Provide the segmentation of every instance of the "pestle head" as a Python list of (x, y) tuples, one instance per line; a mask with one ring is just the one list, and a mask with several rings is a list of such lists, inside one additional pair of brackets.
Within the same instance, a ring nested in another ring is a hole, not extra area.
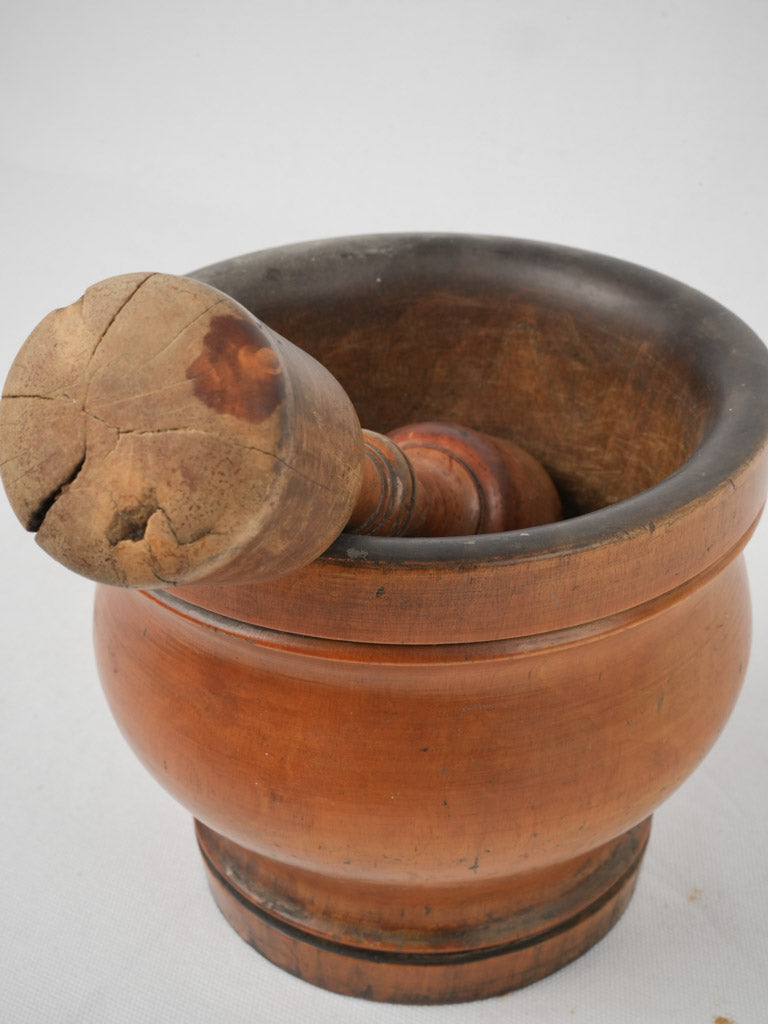
[(47, 552), (70, 569), (102, 583), (150, 588), (199, 581), (230, 583), (253, 582), (289, 573), (317, 557), (343, 529), (361, 486), (362, 435), (352, 404), (334, 378), (309, 356), (263, 324), (230, 297), (203, 283), (171, 275), (140, 273), (114, 277), (90, 287), (76, 303), (50, 313), (30, 335), (10, 369), (0, 404), (0, 474), (14, 513)]

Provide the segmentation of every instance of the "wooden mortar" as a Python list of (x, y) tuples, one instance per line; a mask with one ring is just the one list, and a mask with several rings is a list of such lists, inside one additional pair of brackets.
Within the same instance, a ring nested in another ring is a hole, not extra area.
[(146, 768), (193, 814), (210, 885), (220, 909), (244, 939), (284, 969), (334, 991), (398, 1002), (449, 1002), (490, 996), (537, 980), (580, 955), (611, 928), (631, 898), (655, 809), (693, 770), (718, 736), (738, 695), (750, 648), (749, 598), (742, 550), (759, 516), (766, 492), (768, 355), (758, 339), (734, 316), (698, 292), (641, 268), (574, 250), (497, 238), (407, 235), (343, 239), (272, 250), (223, 262), (191, 276), (228, 294), (326, 366), (348, 394), (361, 421), (382, 435), (409, 421), (450, 421), (521, 445), (548, 468), (564, 501), (564, 521), (476, 536), (396, 538), (342, 534), (318, 559), (286, 576), (251, 583), (212, 578), (153, 590), (97, 587), (94, 639), (102, 682), (116, 721)]

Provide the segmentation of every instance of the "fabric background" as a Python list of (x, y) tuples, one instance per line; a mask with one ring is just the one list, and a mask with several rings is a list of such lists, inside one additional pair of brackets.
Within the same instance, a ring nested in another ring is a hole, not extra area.
[[(41, 0), (4, 6), (0, 19), (0, 264), (4, 313), (0, 357), (3, 377), (20, 342), (49, 309), (72, 302), (94, 280), (133, 270), (184, 271), (243, 252), (306, 239), (373, 231), (447, 230), (538, 238), (608, 253), (677, 277), (718, 299), (768, 339), (768, 77), (765, 66), (768, 6), (760, 0), (611, 0), (438, 0), (245, 2)], [(150, 779), (128, 749), (107, 711), (94, 670), (90, 636), (92, 586), (54, 565), (21, 530), (4, 501), (0, 502), (0, 779), (0, 973), (5, 1020), (110, 1024), (312, 1021), (316, 1024), (436, 1024), (505, 1022), (755, 1024), (768, 1020), (768, 758), (765, 737), (768, 720), (768, 524), (763, 524), (748, 548), (755, 612), (754, 650), (742, 697), (720, 740), (699, 770), (659, 811), (639, 887), (628, 912), (609, 937), (576, 963), (531, 988), (481, 1003), (435, 1009), (376, 1005), (328, 994), (282, 973), (249, 949), (224, 923), (207, 892), (188, 815)]]

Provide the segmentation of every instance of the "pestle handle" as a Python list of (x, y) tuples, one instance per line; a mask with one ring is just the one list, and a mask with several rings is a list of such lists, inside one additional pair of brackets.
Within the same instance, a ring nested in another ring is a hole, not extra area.
[(78, 573), (104, 583), (148, 587), (207, 579), (234, 583), (291, 572), (319, 555), (343, 528), (360, 488), (362, 441), (356, 414), (341, 387), (319, 364), (261, 323), (231, 298), (202, 283), (159, 273), (118, 276), (92, 286), (75, 304), (50, 313), (30, 335), (11, 367), (0, 403), (0, 469), (8, 497), (19, 519), (49, 554)]
[[(132, 274), (109, 279), (90, 287), (76, 303), (50, 313), (28, 338), (11, 367), (0, 403), (0, 475), (15, 513), (44, 549), (64, 565), (101, 583), (148, 588), (201, 581), (235, 585), (284, 576), (316, 559), (345, 528), (382, 533), (460, 533), (512, 528), (559, 518), (559, 500), (543, 468), (513, 445), (446, 425), (407, 428), (396, 442), (361, 430), (354, 408), (338, 382), (315, 360), (262, 323), (229, 296), (194, 280), (161, 274)], [(511, 496), (524, 513), (520, 522), (497, 509)], [(532, 515), (520, 493), (545, 493)]]
[(527, 452), (513, 443), (449, 423), (429, 422), (398, 428), (385, 436), (363, 429), (365, 463), (362, 490), (346, 527), (350, 532), (394, 536), (457, 536), (517, 529), (558, 521), (562, 513), (559, 496), (545, 468)]

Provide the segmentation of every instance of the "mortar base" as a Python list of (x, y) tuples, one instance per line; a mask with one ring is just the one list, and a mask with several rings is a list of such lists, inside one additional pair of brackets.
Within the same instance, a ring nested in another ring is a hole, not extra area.
[[(568, 911), (562, 915), (563, 896), (558, 897), (557, 925), (515, 937), (515, 918), (507, 922), (508, 940), (496, 945), (447, 951), (405, 951), (401, 948), (350, 944), (310, 932), (272, 912), (257, 895), (264, 890), (264, 859), (196, 822), (196, 830), (212, 894), (223, 915), (240, 936), (267, 959), (297, 977), (328, 990), (367, 999), (397, 1003), (432, 1004), (469, 1001), (495, 996), (540, 980), (579, 957), (607, 934), (625, 910), (635, 888), (650, 829), (650, 818), (600, 849), (600, 866), (568, 891)], [(547, 919), (547, 891), (540, 894), (542, 919)], [(530, 894), (532, 878), (529, 874), (524, 887)], [(507, 890), (516, 883), (508, 879), (504, 883)], [(499, 901), (508, 904), (508, 890)], [(249, 875), (258, 882), (248, 885)]]

